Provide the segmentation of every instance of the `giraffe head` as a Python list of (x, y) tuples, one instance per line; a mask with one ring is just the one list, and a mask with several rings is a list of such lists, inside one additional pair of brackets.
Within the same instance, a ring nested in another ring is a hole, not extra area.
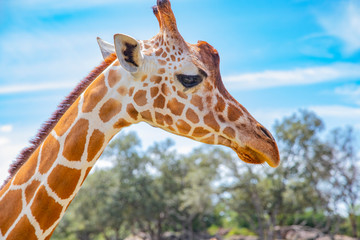
[(209, 144), (218, 144), (227, 146), (233, 149), (244, 162), (258, 164), (266, 163), (275, 168), (279, 163), (279, 154), (276, 143), (270, 132), (252, 117), (249, 112), (230, 95), (222, 83), (219, 67), (220, 60), (217, 50), (206, 42), (200, 41), (196, 44), (190, 44), (185, 41), (178, 31), (175, 18), (169, 0), (157, 0), (157, 6), (152, 7), (159, 24), (161, 31), (150, 40), (139, 41), (129, 36), (117, 33), (114, 37), (114, 46), (98, 39), (104, 57), (115, 51), (120, 64), (132, 80), (128, 83), (133, 102), (126, 107), (132, 123), (142, 121), (147, 122), (153, 126), (161, 128), (169, 132)]

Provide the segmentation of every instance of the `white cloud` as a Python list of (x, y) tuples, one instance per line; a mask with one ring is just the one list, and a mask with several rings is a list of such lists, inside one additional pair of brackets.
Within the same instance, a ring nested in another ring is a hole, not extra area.
[[(50, 90), (66, 89), (74, 87), (74, 83), (73, 82), (67, 83), (68, 82), (64, 82), (62, 83), (53, 83), (33, 84), (12, 85), (8, 86), (0, 86), (0, 95), (7, 94), (21, 93), (30, 92)], [(1, 132), (1, 127), (0, 130)]]
[(8, 142), (9, 144), (9, 139), (5, 137), (0, 137), (0, 146), (3, 145), (7, 144)]
[(335, 89), (335, 94), (341, 95), (347, 98), (353, 103), (360, 105), (360, 86), (358, 85), (348, 85), (340, 87), (339, 87)]
[(317, 16), (319, 24), (322, 26), (328, 35), (335, 37), (341, 40), (344, 44), (344, 54), (350, 55), (360, 50), (360, 1), (356, 0), (349, 0), (345, 1), (338, 1), (333, 6), (330, 12), (324, 13), (318, 13)]
[(359, 119), (360, 119), (360, 108), (344, 106), (340, 105), (331, 105), (329, 106), (310, 106), (309, 109), (314, 111), (318, 113), (320, 115), (326, 117), (344, 118)]
[[(100, 64), (102, 58), (96, 42), (96, 34), (63, 34), (55, 32), (39, 32), (35, 35), (24, 32), (4, 35), (0, 44), (0, 53), (8, 58), (0, 58), (0, 72), (2, 72), (0, 80), (0, 93), (15, 92), (25, 92), (28, 87), (30, 92), (39, 89), (53, 89), (58, 86), (62, 88), (74, 86), (96, 66)], [(71, 79), (76, 79), (72, 86)]]
[(6, 124), (8, 125), (0, 125), (0, 132), (7, 133), (8, 133), (12, 132), (13, 128), (14, 127), (10, 124)]
[(242, 74), (224, 77), (224, 80), (233, 87), (240, 89), (259, 89), (272, 87), (276, 87), (298, 85), (305, 85), (332, 81), (340, 79), (355, 79), (360, 78), (360, 64), (342, 63), (344, 64), (334, 64), (326, 66), (303, 68), (298, 68), (290, 70), (269, 70), (261, 72)]
[(309, 109), (315, 112), (322, 118), (326, 120), (327, 126), (328, 128), (332, 128), (344, 126), (349, 125), (353, 126), (356, 128), (360, 129), (360, 121), (359, 123), (360, 115), (360, 108), (340, 105), (331, 105), (327, 106), (311, 106), (307, 109)]

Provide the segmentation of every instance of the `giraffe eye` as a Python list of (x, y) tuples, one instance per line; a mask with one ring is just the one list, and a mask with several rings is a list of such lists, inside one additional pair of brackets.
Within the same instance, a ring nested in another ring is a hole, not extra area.
[(202, 82), (203, 79), (202, 76), (198, 75), (189, 75), (180, 74), (176, 75), (177, 78), (184, 87), (189, 88), (193, 87), (197, 85)]

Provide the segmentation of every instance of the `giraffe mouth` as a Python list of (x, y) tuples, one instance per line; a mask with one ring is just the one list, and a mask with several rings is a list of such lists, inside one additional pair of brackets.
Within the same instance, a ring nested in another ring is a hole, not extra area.
[(232, 147), (235, 151), (241, 160), (247, 163), (252, 164), (263, 164), (266, 162), (269, 166), (274, 168), (278, 166), (280, 161), (279, 155), (275, 156), (276, 157), (269, 156), (265, 153), (261, 151), (259, 151), (248, 146), (244, 146), (246, 147)]

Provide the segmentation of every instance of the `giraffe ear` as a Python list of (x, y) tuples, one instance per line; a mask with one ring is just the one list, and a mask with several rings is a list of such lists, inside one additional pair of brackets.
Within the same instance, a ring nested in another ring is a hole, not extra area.
[(103, 58), (105, 59), (110, 55), (113, 53), (115, 53), (115, 49), (114, 45), (111, 44), (103, 40), (99, 37), (97, 37), (97, 41), (101, 51)]
[(131, 37), (123, 34), (115, 34), (114, 36), (115, 50), (120, 63), (124, 69), (132, 73), (133, 73), (137, 72), (140, 66), (142, 65), (143, 61), (143, 56), (140, 49), (140, 45), (138, 41)]

